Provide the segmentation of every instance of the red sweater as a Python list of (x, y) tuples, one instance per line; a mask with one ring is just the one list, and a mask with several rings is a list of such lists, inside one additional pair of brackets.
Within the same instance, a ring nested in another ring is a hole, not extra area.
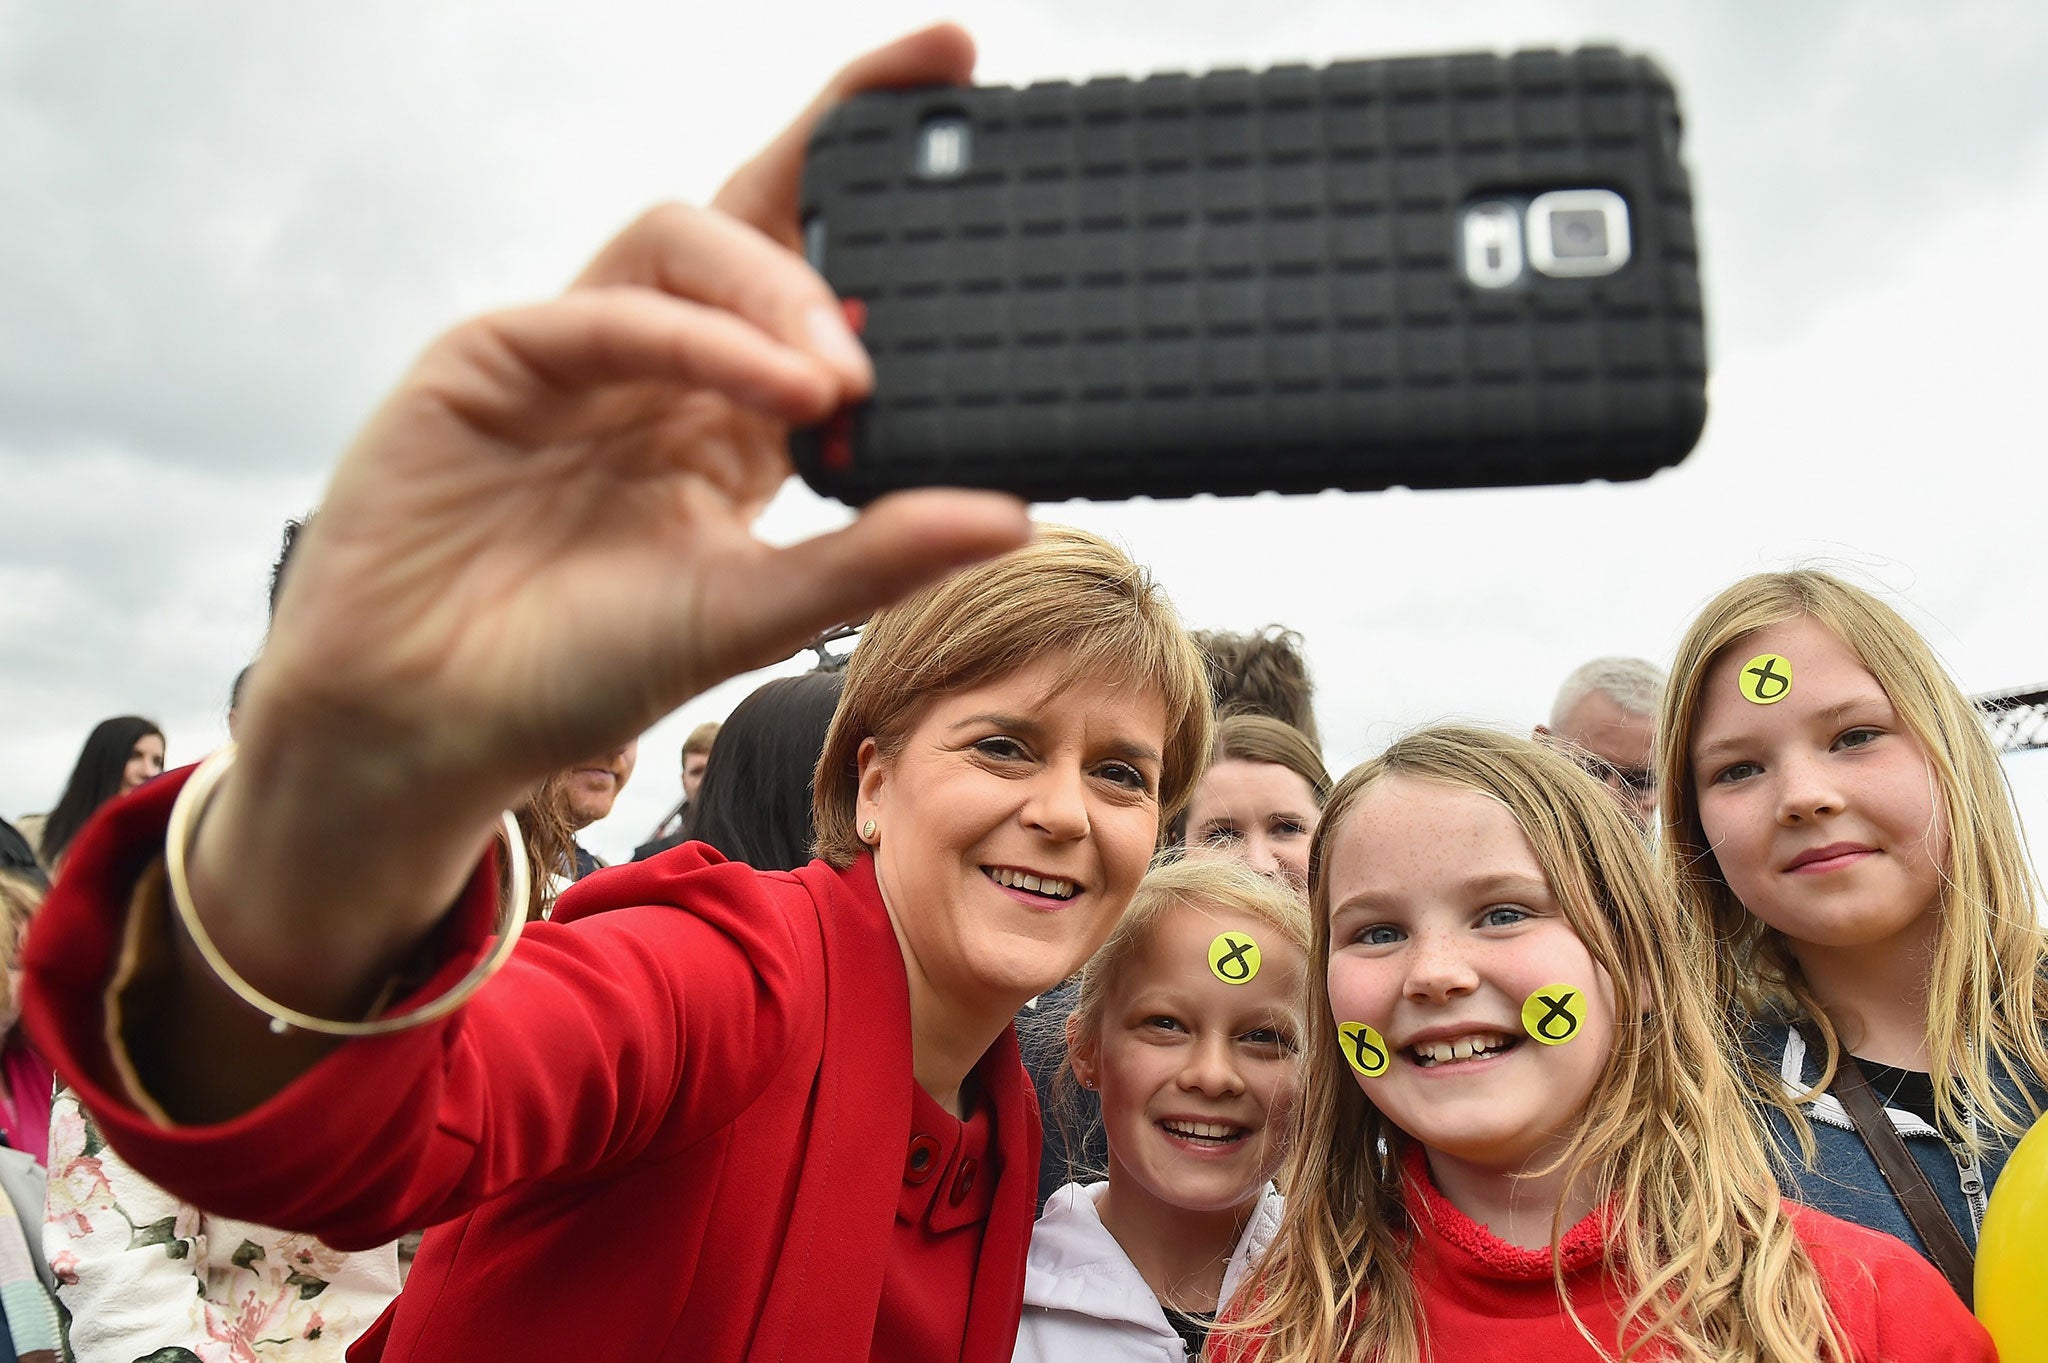
[[(345, 1045), (260, 1108), (213, 1128), (160, 1128), (138, 1110), (117, 1074), (107, 1037), (108, 988), (137, 880), (158, 855), (179, 773), (110, 806), (76, 843), (28, 947), (25, 1023), (119, 1149), (145, 1175), (211, 1211), (312, 1232), (344, 1249), (386, 1242), (410, 1227), (433, 1225), (404, 1293), (352, 1359), (612, 1358), (665, 1363), (815, 1359), (1007, 1362), (1013, 1347), (1033, 1206), (1040, 1126), (1012, 1033), (1004, 1036), (976, 1069), (985, 1117), (968, 1130), (915, 1131), (906, 973), (867, 860), (842, 874), (817, 863), (796, 873), (757, 873), (697, 846), (589, 877), (562, 899), (555, 922), (532, 924), (509, 965), (461, 1010), (429, 1026)], [(442, 993), (481, 951), (494, 911), (481, 875), (450, 920), (450, 957), (418, 997)], [(905, 1161), (919, 1135), (926, 1155), (913, 1182)]]
[[(1559, 1246), (1567, 1289), (1579, 1317), (1604, 1350), (1590, 1345), (1560, 1305), (1549, 1250), (1512, 1246), (1454, 1207), (1435, 1187), (1418, 1152), (1410, 1148), (1408, 1189), (1416, 1227), (1410, 1250), (1427, 1333), (1427, 1358), (1473, 1363), (1557, 1363), (1614, 1358), (1623, 1298), (1605, 1264), (1605, 1214), (1598, 1211), (1568, 1230)], [(1898, 1240), (1796, 1204), (1786, 1204), (1794, 1227), (1826, 1284), (1829, 1299), (1858, 1363), (1998, 1363), (1990, 1338), (1929, 1262)], [(1217, 1357), (1247, 1363), (1258, 1357), (1255, 1345), (1219, 1349)]]

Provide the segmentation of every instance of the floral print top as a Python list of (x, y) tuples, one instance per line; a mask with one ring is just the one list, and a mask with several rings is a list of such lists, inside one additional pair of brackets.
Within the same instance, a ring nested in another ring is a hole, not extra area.
[(345, 1254), (310, 1236), (211, 1216), (155, 1186), (109, 1148), (72, 1091), (60, 1087), (52, 1109), (48, 1195), (43, 1248), (58, 1279), (58, 1300), (68, 1313), (71, 1350), (79, 1363), (343, 1363), (346, 1347), (372, 1324), (400, 1289), (398, 1246)]

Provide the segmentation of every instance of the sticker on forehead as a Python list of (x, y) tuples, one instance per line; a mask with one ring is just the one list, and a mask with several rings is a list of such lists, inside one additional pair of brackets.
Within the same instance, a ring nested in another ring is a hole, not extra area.
[(1261, 961), (1260, 948), (1248, 935), (1226, 932), (1215, 937), (1208, 947), (1208, 961), (1211, 972), (1221, 981), (1227, 984), (1238, 985), (1249, 983), (1259, 972)]
[(1784, 656), (1775, 654), (1759, 654), (1745, 663), (1738, 679), (1739, 688), (1744, 698), (1758, 705), (1770, 705), (1782, 700), (1790, 691), (1793, 676), (1792, 665)]
[(1382, 1036), (1371, 1025), (1361, 1022), (1341, 1023), (1338, 1029), (1340, 1047), (1352, 1068), (1365, 1077), (1379, 1077), (1387, 1072), (1391, 1058)]
[(1521, 1014), (1524, 1028), (1531, 1037), (1545, 1045), (1559, 1045), (1571, 1041), (1579, 1034), (1586, 1016), (1585, 992), (1573, 985), (1557, 984), (1539, 987), (1524, 1003)]

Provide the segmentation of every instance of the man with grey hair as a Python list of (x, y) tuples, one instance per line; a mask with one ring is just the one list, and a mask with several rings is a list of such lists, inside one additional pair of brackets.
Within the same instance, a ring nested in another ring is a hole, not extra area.
[(1666, 679), (1664, 671), (1646, 660), (1626, 657), (1599, 657), (1580, 666), (1566, 678), (1554, 702), (1548, 724), (1537, 724), (1535, 734), (1573, 757), (1604, 782), (1638, 823), (1647, 827), (1655, 811), (1657, 791), (1654, 764), (1654, 726)]

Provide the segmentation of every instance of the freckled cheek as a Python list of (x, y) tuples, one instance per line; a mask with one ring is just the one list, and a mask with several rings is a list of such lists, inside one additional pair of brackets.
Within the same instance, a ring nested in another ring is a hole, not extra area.
[(1390, 972), (1369, 968), (1362, 963), (1340, 958), (1332, 959), (1327, 976), (1332, 1017), (1335, 1022), (1360, 1021), (1372, 1023), (1376, 1028), (1384, 1025), (1392, 1011), (1398, 990), (1397, 982)]

